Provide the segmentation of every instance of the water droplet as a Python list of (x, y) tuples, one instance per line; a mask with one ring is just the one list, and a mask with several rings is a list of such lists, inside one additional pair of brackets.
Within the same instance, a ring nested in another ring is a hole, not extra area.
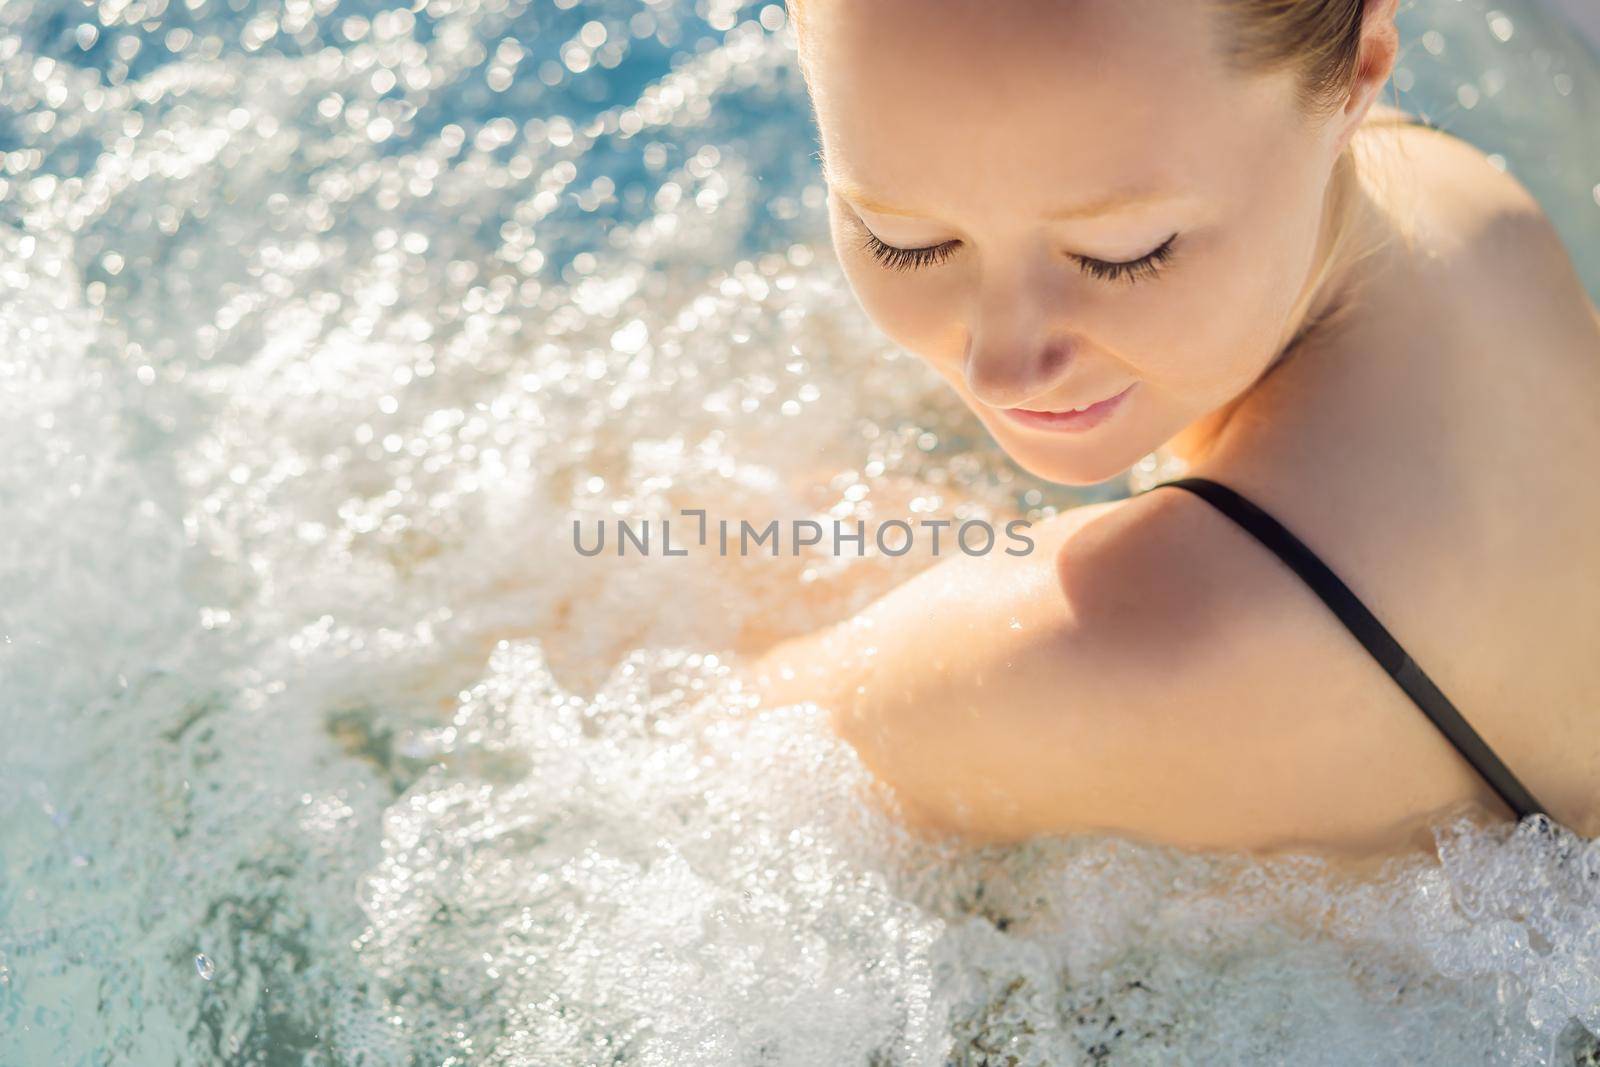
[(197, 972), (202, 979), (209, 981), (213, 979), (216, 969), (214, 962), (205, 953), (197, 953), (194, 958), (195, 965)]

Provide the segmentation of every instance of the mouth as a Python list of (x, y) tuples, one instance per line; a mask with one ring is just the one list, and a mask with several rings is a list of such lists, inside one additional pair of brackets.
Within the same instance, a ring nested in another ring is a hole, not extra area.
[(1134, 383), (1115, 395), (1083, 407), (1061, 411), (1046, 411), (1018, 408), (997, 409), (1018, 424), (1034, 429), (1056, 432), (1083, 432), (1095, 428), (1111, 417), (1138, 383)]

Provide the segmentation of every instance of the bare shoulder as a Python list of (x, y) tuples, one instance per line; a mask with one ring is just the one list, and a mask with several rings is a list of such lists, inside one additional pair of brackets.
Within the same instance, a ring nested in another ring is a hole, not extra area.
[[(1498, 158), (1493, 158), (1464, 139), (1440, 129), (1383, 122), (1372, 127), (1368, 142), (1381, 196), (1387, 196), (1421, 252), (1430, 257), (1453, 284), (1478, 287), (1503, 297), (1508, 291), (1542, 294), (1537, 302), (1542, 313), (1565, 310), (1581, 327), (1593, 321), (1593, 310), (1561, 236), (1534, 195)], [(1474, 305), (1486, 310), (1514, 309), (1517, 302), (1503, 298)]]
[(1473, 785), (1435, 747), (1441, 743), (1373, 694), (1373, 666), (1339, 645), (1351, 640), (1308, 591), (1226, 519), (1177, 489), (1070, 512), (1036, 529), (1037, 553), (1018, 561), (960, 557), (930, 569), (786, 658), (792, 673), (827, 679), (826, 702), (836, 727), (875, 775), (890, 786), (914, 822), (989, 840), (1040, 834), (1103, 830), (1197, 848), (1385, 847), (1415, 833), (1416, 815), (1469, 799)]
[(1370, 159), (1381, 167), (1392, 160), (1403, 160), (1404, 167), (1419, 179), (1424, 202), (1411, 206), (1460, 224), (1496, 214), (1529, 218), (1543, 218), (1543, 212), (1533, 195), (1505, 166), (1503, 160), (1494, 159), (1469, 142), (1444, 129), (1402, 121), (1400, 113), (1390, 111), (1370, 122), (1363, 130)]

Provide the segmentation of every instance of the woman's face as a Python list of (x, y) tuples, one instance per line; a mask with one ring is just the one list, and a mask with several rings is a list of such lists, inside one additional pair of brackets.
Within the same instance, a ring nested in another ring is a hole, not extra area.
[[(869, 317), (893, 340), (924, 358), (951, 384), (1018, 464), (1049, 481), (1087, 485), (1113, 476), (1252, 385), (1287, 340), (1317, 257), (1325, 190), (1342, 139), (1334, 121), (1313, 121), (1297, 104), (1292, 73), (1243, 77), (1224, 68), (1215, 35), (1223, 28), (1198, 0), (807, 0), (801, 40), (822, 141), (833, 237), (847, 277)], [(1067, 419), (1032, 418), (1015, 410), (1061, 413), (1116, 397), (1116, 402)]]

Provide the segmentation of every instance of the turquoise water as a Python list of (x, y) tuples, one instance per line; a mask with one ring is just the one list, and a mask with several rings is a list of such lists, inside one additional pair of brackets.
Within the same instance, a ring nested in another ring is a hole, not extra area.
[[(311, 0), (256, 5), (212, 0), (11, 1), (0, 7), (0, 988), (0, 1064), (522, 1064), (1569, 1063), (1583, 1024), (1600, 1033), (1600, 852), (1582, 842), (1439, 826), (1439, 855), (1342, 888), (1312, 861), (1191, 857), (1096, 837), (963, 854), (908, 842), (860, 802), (864, 772), (808, 705), (734, 719), (746, 701), (716, 654), (753, 620), (800, 631), (927, 561), (628, 559), (585, 568), (570, 553), (570, 521), (716, 501), (752, 514), (1032, 514), (1088, 497), (1016, 473), (932, 375), (881, 340), (859, 314), (828, 249), (806, 106), (779, 8), (758, 4), (433, 0), (413, 7)], [(1600, 68), (1574, 36), (1524, 4), (1433, 0), (1406, 9), (1401, 102), (1494, 152), (1540, 196), (1600, 294)]]

